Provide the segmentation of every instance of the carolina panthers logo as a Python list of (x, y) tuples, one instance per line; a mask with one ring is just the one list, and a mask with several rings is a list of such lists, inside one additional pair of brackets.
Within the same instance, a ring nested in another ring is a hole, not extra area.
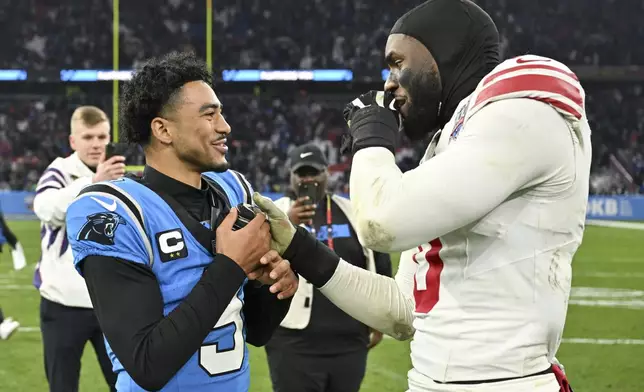
[(104, 245), (114, 245), (114, 234), (120, 224), (126, 225), (126, 221), (118, 214), (110, 212), (100, 212), (87, 216), (87, 222), (82, 226), (76, 240), (92, 241)]

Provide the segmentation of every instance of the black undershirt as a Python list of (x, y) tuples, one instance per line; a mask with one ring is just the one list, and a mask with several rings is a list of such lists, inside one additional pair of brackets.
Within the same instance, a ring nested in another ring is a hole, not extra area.
[[(307, 301), (311, 309), (311, 317), (308, 326), (302, 330), (279, 327), (267, 345), (276, 350), (284, 350), (309, 355), (337, 355), (366, 349), (369, 341), (369, 328), (345, 313), (324, 296), (317, 288), (313, 287), (313, 297)], [(336, 254), (346, 261), (361, 268), (366, 269), (366, 259), (356, 234), (347, 217), (335, 203), (331, 202), (332, 225), (349, 225), (350, 237), (333, 238), (334, 249)], [(321, 227), (327, 225), (326, 213), (327, 209), (325, 198), (318, 205), (313, 221), (313, 226), (324, 244), (328, 245), (325, 234), (320, 232)], [(388, 276), (392, 275), (391, 257), (387, 254), (374, 252), (377, 273)]]
[[(95, 313), (110, 346), (125, 369), (138, 385), (149, 390), (160, 390), (202, 345), (205, 338), (217, 322), (246, 277), (243, 271), (235, 262), (224, 255), (215, 254), (216, 261), (206, 268), (201, 278), (179, 306), (166, 316), (163, 315), (163, 300), (158, 282), (152, 270), (147, 266), (112, 257), (98, 256), (89, 256), (82, 261), (81, 268), (87, 284)], [(246, 342), (258, 346), (265, 345), (288, 311), (290, 300), (279, 300), (268, 291), (268, 286), (259, 286), (250, 281), (244, 288), (245, 300), (243, 310), (246, 329)], [(209, 193), (204, 183), (201, 189), (196, 189), (162, 174), (146, 166), (145, 180), (163, 190), (185, 208), (196, 220), (210, 221)]]

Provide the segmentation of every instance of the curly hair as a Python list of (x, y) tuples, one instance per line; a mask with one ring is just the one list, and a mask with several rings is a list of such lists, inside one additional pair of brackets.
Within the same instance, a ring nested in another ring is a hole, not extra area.
[(212, 86), (212, 75), (205, 62), (195, 57), (193, 53), (177, 52), (172, 52), (160, 58), (152, 58), (145, 62), (140, 69), (135, 72), (131, 80), (124, 84), (120, 105), (121, 131), (125, 142), (146, 145), (150, 142), (151, 134), (151, 120), (173, 107), (178, 91), (187, 83), (194, 81), (203, 81)]

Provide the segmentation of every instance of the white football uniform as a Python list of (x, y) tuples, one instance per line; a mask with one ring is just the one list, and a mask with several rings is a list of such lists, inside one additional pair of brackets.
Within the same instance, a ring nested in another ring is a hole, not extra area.
[(66, 212), (68, 207), (83, 187), (92, 183), (93, 172), (82, 162), (75, 152), (68, 157), (55, 159), (43, 173), (38, 183), (34, 200), (34, 211), (41, 222), (41, 259), (37, 268), (35, 282), (42, 296), (49, 300), (66, 306), (88, 308), (92, 307), (87, 287), (83, 277), (74, 269), (72, 251), (68, 243), (65, 222)]
[[(392, 153), (383, 147), (364, 149), (354, 155), (350, 185), (358, 235), (366, 246), (381, 252), (403, 251), (395, 280), (358, 270), (342, 261), (334, 275), (321, 291), (341, 308), (364, 323), (402, 340), (414, 336), (410, 346), (413, 369), (409, 375), (411, 391), (503, 390), (501, 383), (488, 384), (488, 380), (522, 378), (548, 370), (560, 343), (566, 315), (571, 282), (571, 261), (582, 240), (587, 204), (591, 155), (590, 131), (585, 113), (583, 90), (575, 75), (563, 64), (539, 56), (524, 56), (503, 62), (482, 80), (475, 91), (460, 103), (451, 120), (434, 137), (418, 168), (401, 174)], [(559, 391), (553, 374), (506, 381), (507, 390), (536, 391)], [(476, 385), (449, 384), (449, 382), (487, 381)]]

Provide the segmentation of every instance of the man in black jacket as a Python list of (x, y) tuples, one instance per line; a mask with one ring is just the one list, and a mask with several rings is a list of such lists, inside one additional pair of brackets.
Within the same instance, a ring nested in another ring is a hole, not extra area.
[[(378, 344), (382, 338), (382, 333), (371, 329), (348, 315), (332, 303), (306, 280), (300, 278), (299, 286), (287, 315), (266, 347), (274, 392), (345, 392), (358, 391), (365, 374), (368, 350)], [(311, 143), (296, 147), (290, 154), (291, 188), (285, 197), (276, 200), (275, 204), (288, 214), (291, 223), (304, 227), (343, 259), (356, 266), (388, 276), (393, 273), (389, 254), (374, 252), (362, 246), (356, 234), (353, 223), (353, 213), (349, 199), (327, 192), (328, 172), (328, 163), (321, 150), (315, 144)]]

